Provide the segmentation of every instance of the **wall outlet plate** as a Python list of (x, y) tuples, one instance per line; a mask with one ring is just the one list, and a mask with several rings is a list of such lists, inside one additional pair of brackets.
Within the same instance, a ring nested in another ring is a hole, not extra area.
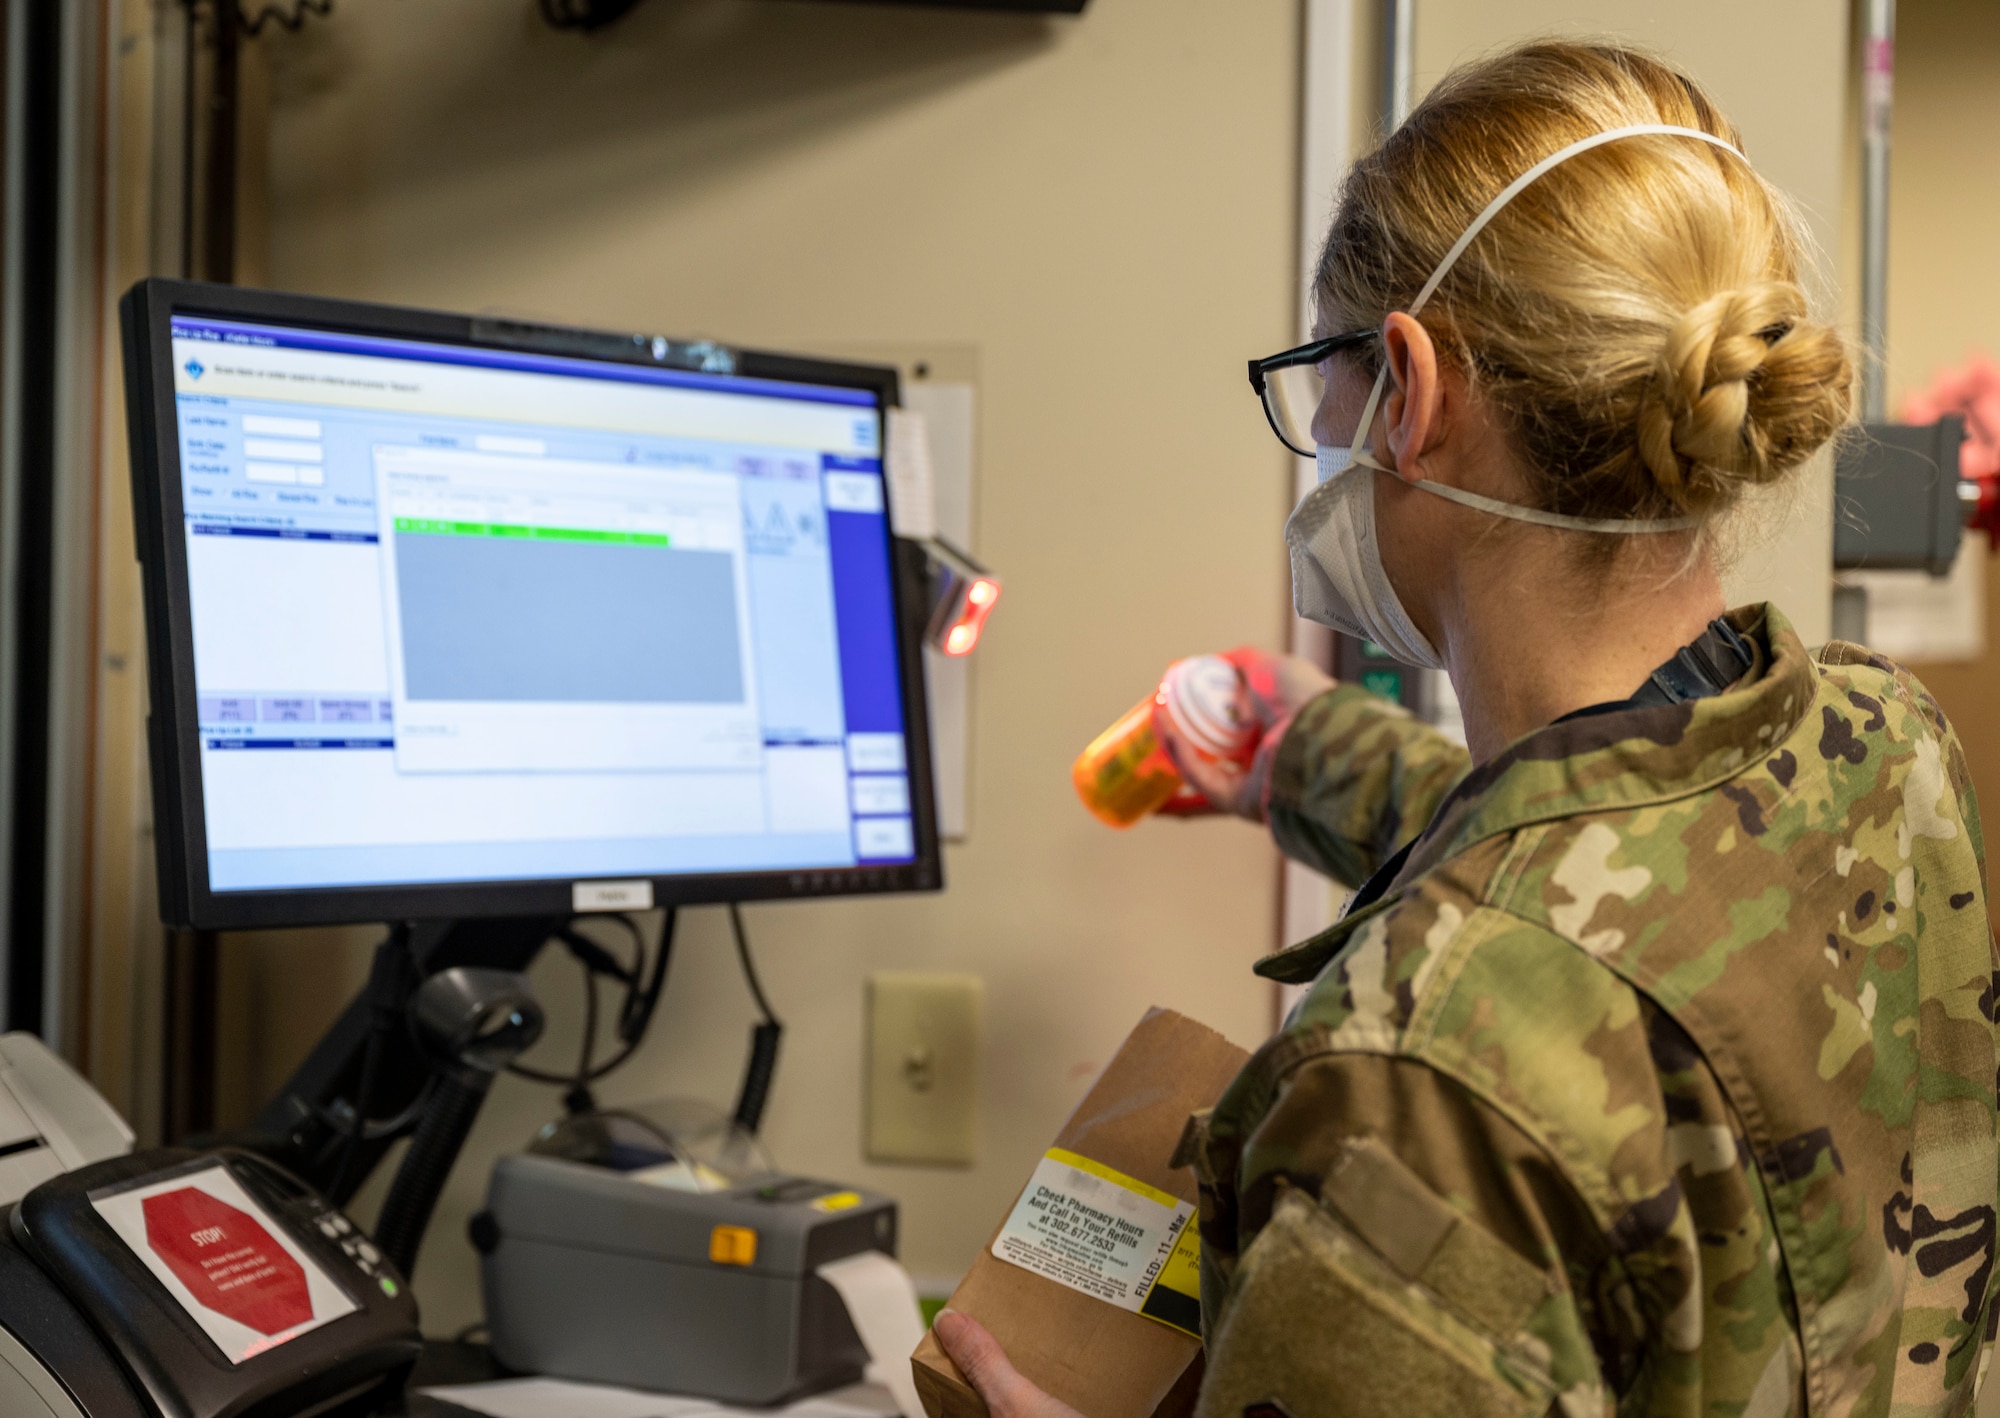
[(984, 985), (978, 977), (920, 972), (878, 972), (868, 980), (867, 1080), (864, 1154), (872, 1162), (965, 1166), (976, 1161), (978, 1070)]

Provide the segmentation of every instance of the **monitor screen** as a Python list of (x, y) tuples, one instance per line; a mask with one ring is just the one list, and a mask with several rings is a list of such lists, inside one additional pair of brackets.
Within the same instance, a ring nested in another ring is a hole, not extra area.
[[(725, 358), (726, 372), (668, 368), (256, 316), (170, 310), (166, 318), (179, 510), (185, 608), (194, 716), (181, 735), (198, 766), (200, 886), (212, 897), (511, 882), (601, 884), (620, 902), (621, 882), (759, 876), (808, 891), (917, 885), (894, 871), (935, 855), (923, 774), (912, 774), (912, 695), (883, 472), (885, 388), (795, 361), (782, 379)], [(770, 893), (709, 883), (689, 899)]]

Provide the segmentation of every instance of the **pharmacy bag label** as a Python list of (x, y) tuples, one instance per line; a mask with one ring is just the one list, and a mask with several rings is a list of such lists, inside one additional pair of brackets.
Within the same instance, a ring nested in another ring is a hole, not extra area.
[(1129, 1311), (1142, 1313), (1190, 1333), (1199, 1333), (1198, 1295), (1192, 1316), (1162, 1293), (1157, 1304), (1148, 1300), (1169, 1269), (1178, 1277), (1197, 1254), (1192, 1204), (1065, 1149), (1051, 1149), (1041, 1160), (991, 1248), (994, 1257)]

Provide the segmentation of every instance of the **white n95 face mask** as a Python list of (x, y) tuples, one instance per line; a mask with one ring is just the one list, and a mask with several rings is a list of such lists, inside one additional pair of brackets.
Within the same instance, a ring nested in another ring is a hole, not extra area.
[[(1386, 363), (1372, 388), (1349, 448), (1317, 446), (1318, 486), (1301, 500), (1286, 523), (1285, 536), (1291, 559), (1295, 611), (1300, 617), (1372, 641), (1401, 662), (1427, 669), (1443, 669), (1441, 656), (1404, 609), (1381, 562), (1374, 513), (1374, 473), (1400, 474), (1364, 449), (1389, 378)], [(1632, 136), (1669, 135), (1690, 137), (1744, 157), (1731, 143), (1700, 130), (1663, 123), (1614, 128), (1566, 146), (1537, 163), (1496, 196), (1454, 243), (1408, 308), (1412, 316), (1423, 308), (1462, 253), (1500, 210), (1537, 178), (1569, 158), (1609, 142)], [(1688, 530), (1697, 524), (1693, 517), (1646, 520), (1578, 518), (1517, 505), (1420, 478), (1404, 484), (1488, 514), (1551, 528), (1606, 534), (1648, 534)]]
[(1437, 651), (1410, 619), (1387, 576), (1379, 552), (1374, 511), (1374, 472), (1351, 462), (1351, 449), (1320, 445), (1317, 450), (1319, 485), (1302, 499), (1286, 523), (1285, 538), (1290, 553), (1295, 610), (1303, 618), (1373, 642), (1401, 662), (1426, 669), (1444, 668)]

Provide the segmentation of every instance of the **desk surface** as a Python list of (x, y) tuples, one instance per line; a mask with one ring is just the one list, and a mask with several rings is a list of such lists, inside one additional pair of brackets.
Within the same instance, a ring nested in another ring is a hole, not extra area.
[[(499, 1366), (484, 1343), (427, 1341), (423, 1353), (412, 1375), (406, 1395), (371, 1414), (368, 1418), (486, 1418), (462, 1407), (417, 1393), (423, 1387), (474, 1383), (518, 1376)], [(845, 1408), (877, 1411), (884, 1418), (894, 1418), (894, 1401), (886, 1389), (861, 1384), (820, 1396), (842, 1402)], [(783, 1408), (771, 1410), (770, 1418), (783, 1418)]]
[(419, 1394), (414, 1390), (426, 1386), (473, 1383), (510, 1376), (494, 1360), (487, 1345), (477, 1343), (436, 1341), (426, 1343), (423, 1354), (411, 1378), (407, 1395), (379, 1411), (377, 1418), (469, 1418), (468, 1409)]

